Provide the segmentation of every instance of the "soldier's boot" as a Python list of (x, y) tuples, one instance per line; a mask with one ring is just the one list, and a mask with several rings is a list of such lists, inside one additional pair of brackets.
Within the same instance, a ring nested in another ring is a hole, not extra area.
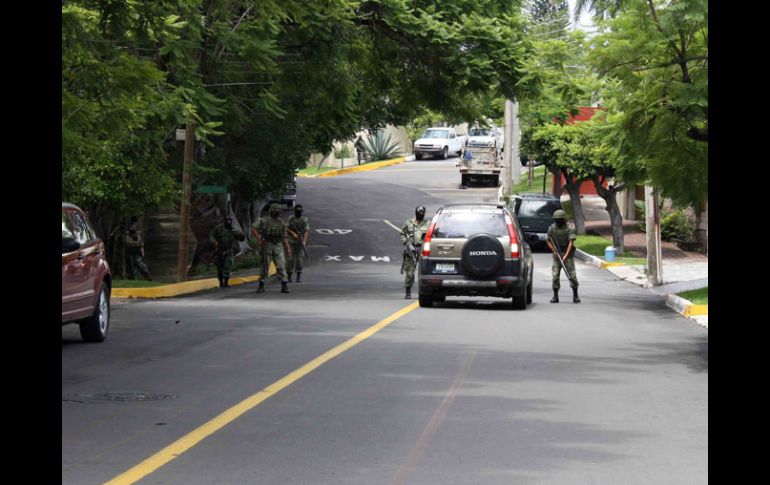
[(411, 299), (411, 288), (405, 288), (405, 299)]
[(218, 277), (219, 285), (220, 288), (224, 287), (224, 282), (222, 277)]
[(550, 301), (550, 303), (559, 303), (558, 293), (558, 289), (553, 289), (554, 296), (553, 297)]
[(286, 273), (288, 274), (288, 282), (291, 282), (292, 280), (292, 273), (290, 272)]
[(225, 277), (224, 279), (223, 277), (223, 282), (224, 288), (230, 288), (229, 283), (229, 277)]
[(298, 271), (296, 277), (296, 281), (297, 283), (301, 282), (301, 272)]
[(288, 289), (288, 283), (286, 282), (281, 282), (281, 293), (290, 293), (290, 291)]
[(573, 303), (580, 303), (581, 301), (579, 297), (578, 296), (578, 290), (576, 286), (574, 289), (573, 287)]
[(258, 293), (263, 293), (265, 292), (265, 288), (264, 281), (261, 281), (260, 279), (258, 289), (255, 291)]

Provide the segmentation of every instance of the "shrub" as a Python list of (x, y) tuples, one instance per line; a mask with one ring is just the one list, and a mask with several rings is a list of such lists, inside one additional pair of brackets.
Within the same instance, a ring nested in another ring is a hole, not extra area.
[(665, 240), (676, 239), (684, 241), (691, 241), (694, 233), (694, 225), (682, 210), (676, 210), (664, 215), (661, 219), (661, 238)]
[(383, 160), (394, 158), (401, 153), (401, 149), (397, 142), (392, 142), (390, 134), (386, 134), (380, 129), (376, 134), (367, 136), (369, 137), (363, 142), (365, 152), (367, 153), (367, 158), (372, 161)]
[(340, 159), (347, 159), (352, 157), (350, 148), (347, 143), (343, 145), (339, 148), (335, 149), (334, 152), (335, 158)]

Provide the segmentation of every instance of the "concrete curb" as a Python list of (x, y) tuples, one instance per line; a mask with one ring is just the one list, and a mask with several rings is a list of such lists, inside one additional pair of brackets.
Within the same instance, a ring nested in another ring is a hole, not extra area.
[(694, 304), (690, 301), (678, 296), (674, 294), (668, 294), (666, 301), (666, 305), (680, 313), (686, 317), (708, 315), (708, 305), (698, 305)]
[[(637, 272), (627, 267), (622, 263), (617, 263), (607, 262), (577, 248), (575, 256), (579, 259), (600, 269), (608, 270), (623, 280), (635, 284), (645, 287), (647, 283), (646, 278), (640, 282), (630, 278), (633, 276), (637, 276)], [(708, 305), (696, 305), (689, 301), (674, 294), (668, 294), (666, 297), (666, 305), (686, 317), (690, 318), (708, 316)], [(702, 325), (708, 327), (707, 318), (705, 319), (695, 319)]]
[(575, 255), (578, 259), (594, 266), (601, 269), (606, 269), (601, 265), (608, 264), (601, 259), (576, 248)]
[(408, 161), (414, 160), (414, 155), (409, 155), (411, 156), (400, 157), (393, 159), (377, 162), (368, 163), (361, 165), (357, 165), (352, 167), (332, 170), (314, 175), (307, 175), (299, 174), (298, 177), (311, 178), (330, 177), (342, 175), (350, 173), (360, 172), (374, 170), (387, 166), (398, 164)]
[[(186, 294), (219, 287), (219, 281), (215, 278), (204, 279), (146, 288), (112, 288), (111, 297), (120, 298), (146, 298), (150, 299), (170, 297)], [(231, 277), (228, 283), (232, 286), (254, 282), (260, 280), (260, 276), (241, 276)], [(272, 262), (269, 271), (269, 276), (275, 275), (276, 271), (275, 266)]]

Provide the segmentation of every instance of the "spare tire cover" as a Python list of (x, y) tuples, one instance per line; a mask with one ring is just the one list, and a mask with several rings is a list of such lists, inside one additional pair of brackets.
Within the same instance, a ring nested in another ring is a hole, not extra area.
[(489, 276), (495, 273), (503, 263), (505, 258), (504, 253), (503, 246), (495, 236), (483, 233), (474, 235), (467, 241), (462, 251), (462, 263), (466, 272), (474, 276), (483, 277)]

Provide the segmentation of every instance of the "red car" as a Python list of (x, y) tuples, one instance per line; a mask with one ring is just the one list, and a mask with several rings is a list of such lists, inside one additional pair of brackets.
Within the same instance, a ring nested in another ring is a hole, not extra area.
[(62, 203), (62, 325), (69, 323), (79, 323), (81, 337), (87, 342), (101, 342), (107, 337), (110, 321), (111, 272), (106, 259), (104, 244), (97, 236), (83, 211), (73, 204)]

